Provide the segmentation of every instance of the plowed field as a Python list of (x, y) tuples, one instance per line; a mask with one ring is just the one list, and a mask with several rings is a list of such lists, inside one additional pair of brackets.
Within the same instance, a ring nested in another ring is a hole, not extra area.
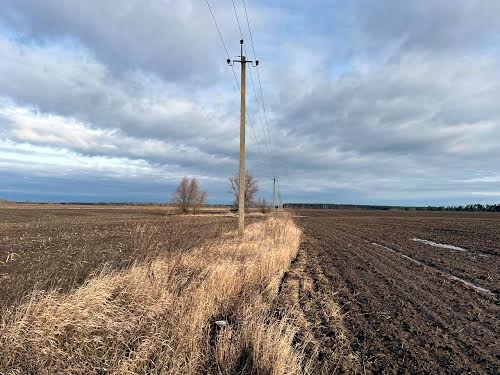
[[(298, 258), (284, 282), (284, 292), (295, 282), (299, 286), (295, 297), (302, 309), (301, 337), (316, 344), (321, 371), (325, 373), (352, 371), (364, 373), (500, 373), (500, 312), (499, 299), (500, 277), (500, 215), (488, 214), (472, 214), (305, 210), (296, 213), (298, 222), (306, 234)], [(339, 307), (340, 317), (332, 312), (332, 301)]]

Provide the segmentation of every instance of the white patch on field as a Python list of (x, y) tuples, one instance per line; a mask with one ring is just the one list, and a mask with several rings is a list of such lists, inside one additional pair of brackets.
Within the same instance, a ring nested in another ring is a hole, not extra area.
[(491, 295), (495, 295), (493, 292), (485, 288), (478, 286), (467, 281), (458, 277), (452, 275), (448, 275), (450, 279), (458, 281), (480, 292), (485, 293)]
[(471, 288), (479, 292), (487, 294), (495, 297), (495, 293), (490, 290), (476, 285), (463, 279), (431, 266), (423, 263), (408, 256), (398, 251), (383, 245), (379, 244), (375, 242), (371, 242), (370, 244), (375, 246), (380, 247), (391, 252), (395, 253), (412, 262), (422, 266), (433, 270), (439, 274), (447, 277), (452, 280), (458, 281)]
[(466, 252), (467, 250), (463, 248), (456, 246), (444, 244), (442, 244), (427, 240), (423, 239), (416, 238), (412, 238), (413, 241), (419, 242), (433, 246), (452, 250), (457, 250), (459, 251)]
[(414, 259), (404, 254), (400, 253), (400, 252), (385, 246), (374, 242), (371, 242), (372, 245), (384, 248), (384, 249), (398, 254), (406, 259), (407, 259), (416, 264), (424, 266), (424, 264), (423, 264), (417, 260)]

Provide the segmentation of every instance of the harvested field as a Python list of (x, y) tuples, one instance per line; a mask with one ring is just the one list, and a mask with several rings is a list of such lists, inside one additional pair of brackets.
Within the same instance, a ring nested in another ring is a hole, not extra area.
[(237, 221), (229, 215), (171, 215), (171, 209), (154, 207), (107, 207), (81, 208), (5, 206), (0, 210), (0, 300), (3, 310), (0, 350), (3, 361), (0, 371), (42, 373), (46, 367), (57, 373), (266, 373), (278, 374), (387, 373), (474, 373), (497, 374), (500, 370), (497, 344), (500, 340), (499, 271), (500, 215), (488, 214), (424, 213), (323, 210), (298, 210), (295, 220), (304, 232), (297, 258), (293, 261), (300, 233), (287, 223), (277, 225), (258, 217), (248, 220), (254, 223), (243, 242), (233, 236)]
[[(500, 372), (500, 312), (499, 299), (500, 277), (500, 214), (381, 212), (329, 210), (302, 210), (297, 212), (296, 221), (303, 230), (304, 237), (297, 260), (285, 278), (280, 298), (283, 306), (293, 305), (299, 307), (300, 341), (309, 343), (309, 353), (317, 353), (320, 363), (317, 372), (406, 373), (477, 373), (496, 374)], [(416, 238), (461, 248), (441, 247), (415, 240)]]
[[(128, 224), (143, 220), (133, 234), (130, 252), (120, 253), (129, 260), (98, 272), (90, 271), (82, 285), (28, 293), (24, 302), (8, 306), (0, 318), (0, 374), (133, 374), (137, 373), (158, 374), (296, 374), (309, 367), (301, 348), (293, 345), (296, 330), (287, 310), (278, 318), (275, 313), (275, 302), (283, 275), (296, 255), (300, 241), (301, 232), (289, 217), (267, 217), (247, 226), (244, 237), (240, 237), (232, 227), (232, 219), (178, 216), (179, 223), (163, 219), (158, 221), (142, 217), (147, 213), (140, 211), (130, 222), (120, 216)], [(51, 222), (55, 231), (63, 223), (77, 225), (66, 217), (67, 212), (52, 212), (53, 218), (47, 215), (45, 222)], [(87, 229), (92, 222), (111, 225), (116, 214), (111, 214), (105, 221), (101, 213), (89, 213), (91, 220), (84, 220)], [(173, 248), (167, 238), (183, 234), (185, 245)], [(120, 255), (110, 255), (102, 261), (120, 260)], [(51, 255), (50, 250), (39, 254), (32, 252), (38, 258)], [(102, 269), (102, 264), (96, 262), (96, 269)], [(183, 232), (177, 225), (187, 227)], [(116, 243), (107, 243), (112, 248)], [(87, 246), (83, 251), (92, 251)]]
[(0, 210), (0, 292), (0, 310), (21, 300), (35, 287), (40, 290), (49, 290), (59, 288), (65, 291), (82, 284), (88, 277), (97, 273), (105, 266), (112, 269), (121, 269), (130, 265), (136, 261), (140, 261), (173, 251), (185, 251), (200, 245), (219, 236), (224, 232), (234, 229), (237, 224), (233, 218), (207, 216), (201, 217), (189, 215), (173, 215), (173, 209), (164, 207), (91, 206), (23, 205), (1, 205)]

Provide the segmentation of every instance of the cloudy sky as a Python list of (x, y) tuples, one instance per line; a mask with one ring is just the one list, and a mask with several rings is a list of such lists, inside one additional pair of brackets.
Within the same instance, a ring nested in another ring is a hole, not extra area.
[[(283, 201), (394, 204), (500, 203), (500, 0), (278, 0), (246, 0), (259, 68), (271, 142), (269, 149), (256, 68), (251, 68), (255, 94), (248, 74), (248, 115), (253, 127), (247, 130), (247, 169), (259, 178), (262, 196), (270, 200), (272, 188), (272, 153)], [(0, 14), (0, 199), (55, 201), (167, 201), (181, 176), (197, 177), (208, 192), (210, 202), (231, 202), (227, 179), (237, 173), (239, 145), (239, 96), (234, 77), (205, 0), (131, 0), (69, 1), (4, 0)], [(239, 31), (231, 0), (209, 1), (232, 59), (239, 55)], [(249, 58), (254, 58), (242, 1), (235, 0)]]

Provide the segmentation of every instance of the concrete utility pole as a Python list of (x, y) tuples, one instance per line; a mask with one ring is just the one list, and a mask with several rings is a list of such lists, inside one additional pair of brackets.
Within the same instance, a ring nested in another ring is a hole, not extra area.
[(272, 199), (273, 203), (273, 212), (276, 211), (276, 205), (275, 194), (276, 178), (273, 178), (273, 201)]
[[(241, 93), (240, 126), (240, 149), (239, 172), (239, 233), (241, 236), (244, 232), (245, 195), (246, 179), (245, 166), (245, 141), (246, 129), (245, 124), (246, 102), (246, 59), (243, 55), (243, 51), (241, 51)], [(244, 40), (240, 40), (241, 46)]]
[[(245, 198), (246, 177), (245, 168), (245, 125), (246, 103), (245, 99), (246, 97), (246, 63), (251, 63), (254, 61), (247, 60), (243, 53), (243, 39), (240, 40), (240, 60), (232, 60), (228, 59), (227, 63), (233, 67), (234, 62), (241, 62), (241, 86), (240, 84), (241, 94), (240, 131), (240, 149), (239, 172), (239, 200), (238, 204), (239, 222), (238, 230), (240, 235), (243, 235), (244, 231)], [(254, 66), (258, 66), (258, 60), (257, 59)]]

